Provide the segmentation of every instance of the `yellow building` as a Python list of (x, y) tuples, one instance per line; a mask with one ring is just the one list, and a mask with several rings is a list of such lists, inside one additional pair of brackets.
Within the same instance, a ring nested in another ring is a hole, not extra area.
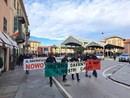
[(42, 46), (41, 45), (41, 43), (37, 41), (33, 40), (29, 40), (30, 46), (29, 48), (28, 46), (28, 51), (29, 53), (33, 53), (38, 54), (38, 47)]
[(117, 45), (115, 46), (120, 46), (124, 47), (124, 39), (120, 37), (116, 36), (113, 36), (105, 39), (105, 43), (110, 44)]
[[(103, 42), (107, 44), (112, 44), (112, 45), (124, 47), (124, 39), (120, 37), (116, 36), (111, 36), (111, 37), (103, 39), (101, 42)], [(118, 48), (114, 48), (113, 50), (112, 48), (112, 52), (117, 52), (122, 53), (124, 50)], [(107, 51), (108, 51), (108, 50), (107, 49)]]

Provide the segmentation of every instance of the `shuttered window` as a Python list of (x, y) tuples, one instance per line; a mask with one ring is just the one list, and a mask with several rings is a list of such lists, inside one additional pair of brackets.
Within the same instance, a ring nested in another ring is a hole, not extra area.
[(15, 33), (17, 29), (18, 31), (18, 18), (16, 17), (14, 17), (14, 33)]
[(4, 16), (3, 23), (3, 31), (6, 32), (7, 32), (7, 20)]

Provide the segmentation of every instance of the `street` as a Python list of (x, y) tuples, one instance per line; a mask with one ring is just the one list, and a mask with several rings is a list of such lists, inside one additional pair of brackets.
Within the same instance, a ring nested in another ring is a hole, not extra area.
[[(107, 78), (103, 77), (103, 71), (106, 69), (115, 65), (123, 65), (128, 64), (124, 62), (112, 61), (105, 60), (101, 62), (101, 69), (102, 70), (98, 71), (98, 78), (96, 78), (93, 76), (89, 79), (90, 78), (85, 77), (85, 73), (80, 73), (80, 82), (77, 82), (76, 78), (75, 76), (75, 80), (72, 80), (70, 74), (68, 77), (67, 75), (67, 80), (66, 82), (62, 82), (62, 77), (58, 77), (55, 79), (59, 79), (58, 80), (62, 85), (70, 94), (73, 98), (121, 98), (125, 97), (126, 98), (130, 98), (130, 89), (124, 87), (115, 83), (113, 83), (115, 82), (109, 79), (105, 79)], [(93, 73), (89, 72), (90, 75), (92, 75), (92, 74)]]

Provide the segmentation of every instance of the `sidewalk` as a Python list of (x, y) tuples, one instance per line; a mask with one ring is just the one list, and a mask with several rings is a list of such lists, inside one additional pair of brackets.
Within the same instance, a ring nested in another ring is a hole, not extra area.
[(128, 62), (128, 64), (124, 66), (124, 67), (120, 69), (111, 76), (110, 79), (112, 79), (112, 80), (125, 85), (130, 87), (130, 65)]
[(44, 74), (42, 70), (36, 70), (30, 71), (32, 72), (28, 75), (26, 75), (22, 68), (23, 67), (16, 67), (15, 70), (11, 70), (7, 72), (4, 72), (0, 77), (0, 98), (63, 98), (63, 97), (53, 82), (53, 87), (50, 87), (49, 83), (49, 79), (45, 78)]

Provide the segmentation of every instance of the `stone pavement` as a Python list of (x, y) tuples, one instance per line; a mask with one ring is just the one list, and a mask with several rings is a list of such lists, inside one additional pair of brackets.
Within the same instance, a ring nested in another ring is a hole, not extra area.
[(49, 86), (49, 79), (45, 78), (44, 74), (42, 70), (35, 70), (31, 71), (29, 75), (26, 75), (24, 71), (23, 72), (22, 67), (16, 67), (15, 70), (11, 70), (7, 72), (4, 72), (0, 77), (0, 98), (64, 98), (60, 92), (55, 85), (54, 83), (52, 87)]
[(127, 64), (123, 67), (114, 73), (110, 78), (115, 81), (119, 83), (123, 84), (130, 87), (130, 64), (129, 63)]

